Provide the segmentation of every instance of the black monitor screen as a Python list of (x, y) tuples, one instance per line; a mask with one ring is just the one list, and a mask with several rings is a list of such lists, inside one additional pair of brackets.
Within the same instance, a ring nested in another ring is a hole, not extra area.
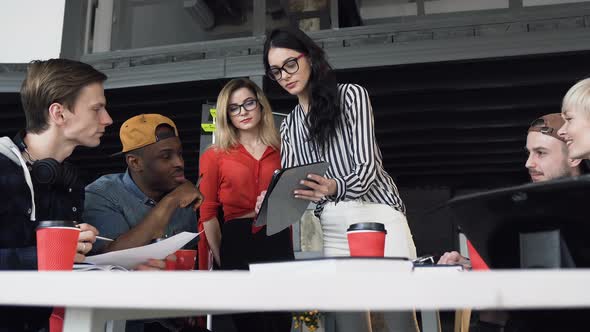
[(567, 248), (576, 267), (590, 267), (590, 206), (590, 175), (583, 176), (567, 178), (538, 183), (534, 183), (457, 197), (449, 201), (448, 205), (457, 224), (487, 264), (492, 268), (517, 268), (521, 266), (519, 234), (559, 230), (562, 241)]

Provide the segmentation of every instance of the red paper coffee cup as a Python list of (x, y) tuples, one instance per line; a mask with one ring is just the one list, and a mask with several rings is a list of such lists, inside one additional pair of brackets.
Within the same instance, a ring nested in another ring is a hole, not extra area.
[(176, 261), (168, 259), (166, 259), (165, 262), (165, 269), (168, 270), (176, 270)]
[(36, 231), (37, 243), (38, 270), (43, 271), (72, 271), (80, 229), (75, 227), (73, 221), (41, 221)]
[(50, 317), (49, 321), (50, 331), (48, 332), (62, 332), (63, 330), (63, 325), (65, 314), (65, 308), (61, 307), (55, 307)]
[(182, 249), (175, 252), (174, 254), (176, 257), (176, 261), (170, 260), (166, 260), (166, 270), (194, 270), (197, 253), (197, 250), (186, 250)]
[(175, 255), (177, 259), (176, 262), (176, 270), (194, 270), (197, 254), (197, 250), (192, 250), (183, 249), (176, 251)]
[(383, 224), (374, 222), (367, 222), (365, 223), (357, 223), (350, 225), (347, 231), (348, 242), (351, 256), (364, 257), (384, 257), (385, 243), (385, 239), (387, 232)]

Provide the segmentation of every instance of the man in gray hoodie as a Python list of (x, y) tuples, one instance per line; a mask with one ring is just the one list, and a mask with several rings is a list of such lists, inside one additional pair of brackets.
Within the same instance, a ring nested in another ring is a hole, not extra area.
[[(76, 146), (97, 147), (106, 127), (113, 123), (107, 111), (103, 83), (108, 77), (87, 64), (65, 59), (51, 59), (46, 61), (35, 61), (30, 64), (20, 92), (22, 104), (26, 118), (26, 127), (13, 138), (0, 137), (0, 202), (0, 270), (32, 270), (37, 269), (35, 228), (41, 220), (81, 220), (84, 197), (84, 185), (78, 181), (76, 168), (64, 160), (71, 155)], [(1, 308), (0, 313), (0, 331), (35, 331), (48, 324), (49, 309), (15, 308)], [(97, 231), (92, 225), (80, 224), (81, 231), (77, 249), (76, 262), (83, 261), (96, 239)]]

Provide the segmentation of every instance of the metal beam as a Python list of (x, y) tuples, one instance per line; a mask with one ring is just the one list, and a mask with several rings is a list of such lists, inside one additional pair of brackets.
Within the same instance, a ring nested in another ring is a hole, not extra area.
[(253, 36), (258, 36), (265, 35), (266, 27), (266, 0), (253, 0)]
[(20, 87), (25, 76), (25, 73), (21, 72), (9, 72), (7, 73), (0, 73), (0, 93), (16, 93), (20, 92)]
[(211, 59), (207, 60), (191, 61), (179, 63), (173, 63), (158, 65), (150, 65), (126, 68), (121, 68), (106, 70), (103, 72), (108, 75), (108, 79), (105, 83), (105, 88), (110, 89), (135, 86), (140, 86), (204, 80), (220, 78), (224, 76), (224, 63), (223, 59)]
[[(327, 52), (330, 60), (335, 69), (348, 69), (446, 61), (464, 60), (555, 53), (590, 50), (590, 28), (577, 28), (544, 31), (483, 35), (471, 37), (421, 40), (402, 42), (352, 44), (348, 47), (328, 47)], [(174, 55), (199, 52), (218, 51), (222, 49), (233, 49), (252, 50), (261, 47), (263, 40), (262, 36), (183, 44), (92, 54), (82, 56), (82, 61), (97, 64), (97, 68), (117, 68), (105, 70), (109, 76), (107, 88), (135, 86), (220, 78), (258, 76), (265, 74), (260, 54), (241, 56), (228, 56), (215, 59), (184, 61), (128, 67), (134, 58), (145, 56), (168, 55), (174, 60)], [(405, 23), (346, 28), (324, 32), (309, 33), (314, 39), (331, 38), (348, 38), (361, 34), (370, 36), (385, 31), (405, 31), (427, 27), (432, 29), (473, 24), (475, 19), (473, 14), (449, 18), (437, 15), (433, 18), (426, 17)], [(552, 6), (551, 10), (544, 8), (524, 8), (513, 13), (507, 12), (488, 15), (479, 24), (492, 24), (496, 22), (517, 22), (530, 19), (540, 20), (554, 18), (590, 15), (590, 3)], [(0, 73), (0, 92), (15, 92), (19, 91), (23, 73)]]
[(397, 43), (381, 45), (367, 45), (360, 47), (334, 48), (328, 51), (330, 61), (334, 68), (339, 69), (386, 66), (405, 64), (477, 59), (555, 53), (590, 50), (590, 46), (587, 41), (590, 40), (590, 29), (573, 29), (564, 31), (554, 31), (543, 33), (527, 33), (502, 36), (419, 41), (404, 43)]
[(229, 57), (225, 59), (225, 68), (224, 77), (228, 78), (237, 77), (262, 76), (264, 75), (264, 69), (262, 61), (262, 55), (249, 55), (251, 56)]
[[(347, 69), (398, 65), (405, 64), (515, 56), (557, 53), (589, 50), (590, 29), (561, 30), (542, 33), (526, 33), (503, 36), (418, 41), (405, 43), (395, 43), (383, 45), (365, 45), (357, 47), (335, 48), (328, 51), (330, 61), (335, 69)], [(260, 54), (216, 59), (209, 59), (154, 65), (144, 65), (135, 67), (104, 70), (109, 77), (106, 88), (114, 88), (179, 82), (223, 78), (258, 76), (265, 75)], [(0, 92), (18, 92), (24, 73), (5, 73), (0, 75)]]
[(523, 8), (523, 0), (509, 0), (509, 8), (513, 9), (516, 8)]
[[(496, 24), (504, 24), (508, 22), (521, 22), (529, 20), (539, 21), (564, 17), (578, 17), (590, 15), (590, 3), (581, 3), (556, 6), (533, 8), (526, 8), (516, 11), (502, 10), (502, 11), (463, 13), (439, 15), (433, 15), (421, 17), (404, 17), (404, 22), (345, 28), (337, 30), (320, 31), (308, 33), (313, 39), (348, 38), (355, 36), (377, 35), (387, 33), (393, 33), (397, 31), (431, 30), (465, 26), (478, 26)], [(239, 47), (243, 48), (258, 47), (264, 42), (261, 36), (256, 37), (236, 38), (188, 43), (105, 52), (83, 56), (82, 61), (93, 63), (112, 60), (120, 58), (191, 52), (215, 50)]]
[(502, 9), (500, 10), (487, 10), (476, 12), (464, 12), (429, 15), (419, 17), (407, 16), (399, 18), (389, 23), (375, 24), (356, 27), (343, 28), (336, 31), (326, 30), (311, 32), (309, 34), (313, 39), (334, 38), (344, 38), (356, 35), (370, 35), (386, 33), (391, 33), (397, 31), (429, 30), (465, 26), (475, 26), (513, 22), (548, 20), (559, 18), (576, 17), (586, 16), (590, 15), (590, 2), (550, 6), (528, 7), (517, 10)]
[(111, 50), (111, 44), (113, 20), (114, 4), (114, 0), (99, 0), (98, 6), (95, 13), (93, 47), (93, 52), (105, 52)]
[(256, 76), (250, 76), (249, 79), (257, 85), (262, 89), (263, 89), (263, 76), (259, 75), (254, 75)]
[(330, 9), (330, 13), (331, 29), (339, 29), (339, 10), (338, 5), (339, 7), (339, 1), (337, 0), (330, 0), (330, 5), (329, 3)]
[(64, 12), (64, 19), (62, 33), (62, 41), (61, 45), (60, 58), (76, 59), (80, 59), (83, 53), (85, 45), (86, 25), (85, 21), (88, 5), (88, 1), (78, 0), (66, 0)]
[(424, 0), (416, 0), (417, 12), (417, 16), (425, 16), (425, 7)]
[(194, 52), (204, 52), (228, 48), (245, 48), (262, 45), (264, 39), (260, 36), (255, 37), (233, 38), (227, 39), (189, 43), (141, 48), (130, 49), (126, 50), (120, 50), (108, 52), (102, 52), (84, 55), (82, 61), (90, 63), (96, 63), (119, 59), (137, 57), (159, 55), (174, 54)]

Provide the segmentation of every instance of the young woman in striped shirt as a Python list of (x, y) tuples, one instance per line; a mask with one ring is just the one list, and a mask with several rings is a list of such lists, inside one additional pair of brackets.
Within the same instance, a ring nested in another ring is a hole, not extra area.
[[(271, 32), (265, 41), (263, 60), (267, 75), (289, 93), (298, 97), (298, 104), (283, 122), (281, 126), (281, 167), (290, 167), (320, 161), (327, 161), (330, 165), (325, 177), (311, 173), (303, 183), (309, 190), (294, 190), (295, 197), (317, 203), (314, 215), (319, 216), (323, 232), (323, 250), (325, 256), (350, 256), (346, 231), (352, 223), (375, 221), (383, 223), (387, 230), (385, 256), (416, 258), (416, 251), (405, 215), (405, 208), (394, 182), (383, 166), (381, 153), (375, 138), (373, 115), (368, 93), (363, 87), (353, 84), (338, 84), (322, 49), (302, 31), (295, 29), (278, 29)], [(358, 315), (350, 320), (337, 314), (338, 331), (370, 331), (368, 319), (359, 319)], [(412, 315), (400, 314), (394, 321), (388, 320), (391, 330), (416, 330)]]

